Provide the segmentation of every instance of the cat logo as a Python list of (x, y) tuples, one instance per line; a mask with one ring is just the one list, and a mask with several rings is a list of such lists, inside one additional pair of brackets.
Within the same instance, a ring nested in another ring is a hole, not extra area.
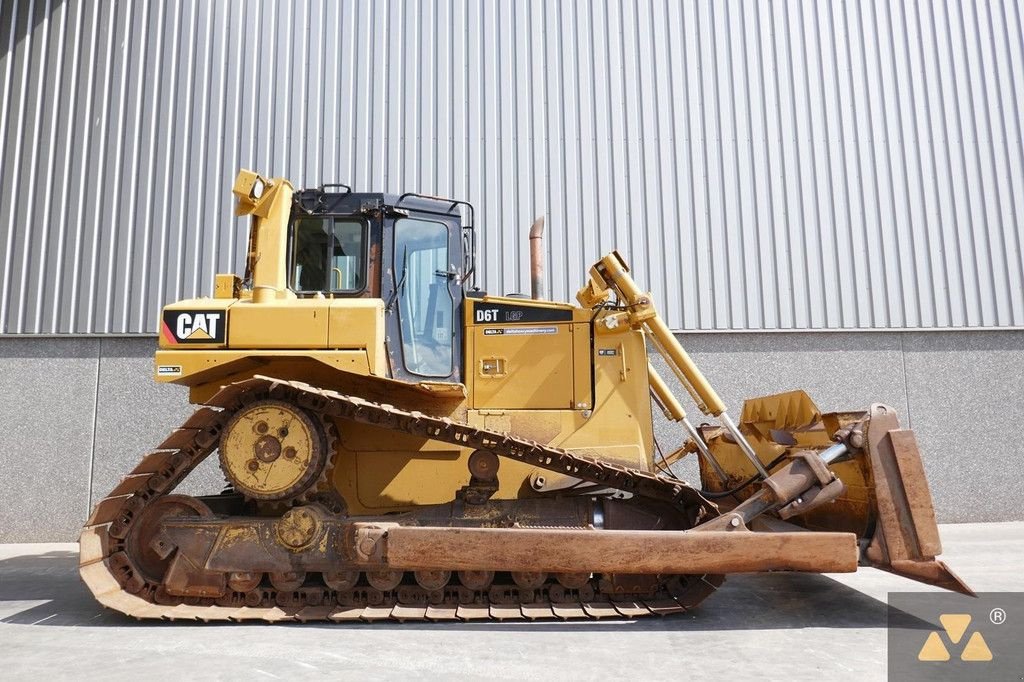
[[(949, 661), (951, 657), (949, 651), (944, 643), (940, 632), (933, 631), (928, 636), (918, 655), (918, 660), (924, 662), (940, 662)], [(980, 631), (974, 631), (963, 648), (959, 657), (961, 661), (984, 662), (993, 660), (993, 655)], [(971, 614), (943, 614), (939, 618), (945, 633), (951, 643), (955, 645), (960, 643), (971, 622)]]
[(214, 344), (224, 344), (226, 337), (226, 320), (224, 311), (187, 311), (176, 310), (164, 312), (161, 334), (169, 344), (193, 343)]

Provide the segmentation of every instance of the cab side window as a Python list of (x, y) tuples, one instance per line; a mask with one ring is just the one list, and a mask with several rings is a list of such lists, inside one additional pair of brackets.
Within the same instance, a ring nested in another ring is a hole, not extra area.
[(327, 217), (302, 217), (293, 222), (291, 287), (298, 292), (318, 292), (342, 294), (350, 294), (362, 291), (366, 284), (366, 225), (360, 221)]

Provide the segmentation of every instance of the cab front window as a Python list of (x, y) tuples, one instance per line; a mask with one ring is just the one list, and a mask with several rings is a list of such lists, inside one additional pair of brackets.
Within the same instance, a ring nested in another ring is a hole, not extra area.
[(364, 290), (366, 283), (366, 225), (357, 220), (328, 217), (302, 217), (293, 222), (291, 286), (295, 292), (319, 292), (343, 294), (351, 294)]

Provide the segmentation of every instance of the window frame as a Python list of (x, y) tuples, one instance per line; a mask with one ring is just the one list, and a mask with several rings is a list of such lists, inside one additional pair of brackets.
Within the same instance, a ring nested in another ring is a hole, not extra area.
[[(309, 297), (321, 294), (328, 298), (341, 297), (359, 297), (367, 292), (370, 288), (369, 276), (370, 270), (370, 228), (369, 221), (362, 216), (342, 214), (314, 214), (293, 216), (289, 224), (287, 257), (288, 279), (288, 289), (300, 297)], [(329, 219), (333, 222), (343, 222), (358, 223), (361, 228), (361, 238), (363, 243), (362, 256), (362, 274), (363, 286), (358, 289), (322, 290), (312, 290), (300, 289), (296, 278), (296, 262), (297, 222), (313, 218), (322, 220)]]

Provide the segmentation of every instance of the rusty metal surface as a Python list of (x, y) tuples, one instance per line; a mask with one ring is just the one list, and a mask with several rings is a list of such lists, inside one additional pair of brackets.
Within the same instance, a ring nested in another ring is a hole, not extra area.
[(855, 535), (844, 533), (766, 533), (717, 531), (699, 532), (542, 529), (440, 528), (401, 526), (389, 530), (386, 537), (388, 566), (407, 569), (428, 568), (450, 568), (460, 570), (500, 570), (575, 573), (582, 572), (659, 574), (666, 573), (728, 573), (773, 570), (828, 572), (851, 572), (857, 570), (858, 552)]
[(885, 405), (877, 404), (871, 406), (867, 430), (867, 445), (870, 458), (878, 516), (876, 531), (865, 553), (870, 565), (917, 580), (967, 594), (973, 594), (972, 590), (943, 563), (934, 557), (942, 551), (931, 497), (917, 445), (912, 432), (900, 429), (895, 409)]
[[(802, 391), (746, 401), (743, 425), (759, 437), (754, 439), (765, 453), (787, 455), (804, 449), (817, 451), (838, 441), (849, 447), (849, 459), (833, 461), (828, 467), (838, 480), (830, 482), (818, 475), (819, 492), (806, 491), (772, 514), (795, 519), (795, 523), (815, 531), (851, 531), (871, 541), (861, 557), (864, 563), (916, 580), (969, 594), (971, 590), (936, 557), (941, 551), (931, 496), (913, 432), (901, 429), (894, 409), (874, 404), (868, 412), (845, 412), (816, 415), (817, 410)], [(703, 527), (724, 529), (738, 513), (739, 524), (758, 516), (762, 528), (773, 525), (773, 518), (761, 515), (774, 509), (773, 503), (790, 496), (812, 480), (809, 476), (789, 477), (781, 473), (788, 464), (772, 465), (773, 474), (768, 484), (773, 494), (746, 483), (742, 459), (725, 433), (705, 428), (702, 433), (732, 476), (727, 484), (736, 488), (733, 499), (714, 496), (723, 486), (702, 467), (702, 479), (725, 513)], [(791, 437), (790, 445), (779, 444), (787, 435)], [(805, 458), (808, 465), (814, 462), (813, 456)], [(844, 494), (837, 486), (845, 485)]]
[(936, 556), (942, 552), (933, 505), (921, 459), (913, 432), (909, 430), (898, 429), (890, 431), (888, 435), (905, 493), (907, 510), (918, 550), (922, 556)]

